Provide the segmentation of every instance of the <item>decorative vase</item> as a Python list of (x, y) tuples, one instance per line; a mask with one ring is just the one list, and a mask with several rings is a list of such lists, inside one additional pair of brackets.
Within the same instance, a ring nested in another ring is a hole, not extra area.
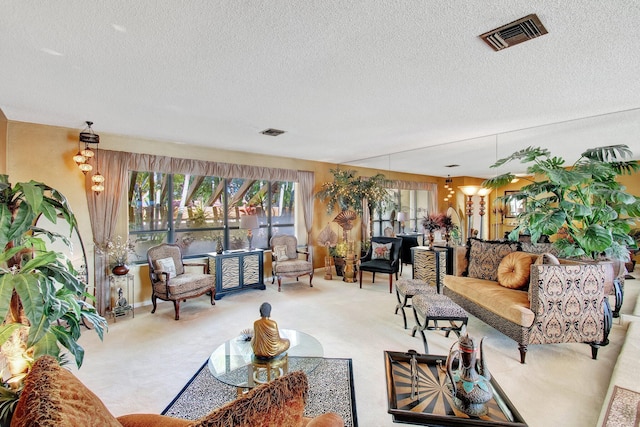
[(126, 265), (122, 264), (114, 266), (111, 272), (115, 275), (122, 276), (122, 275), (126, 275), (129, 271), (128, 267)]
[(446, 246), (450, 246), (451, 236), (451, 234), (449, 230), (446, 230), (445, 232), (445, 236)]
[[(472, 417), (479, 417), (488, 414), (487, 403), (492, 399), (493, 395), (490, 382), (491, 374), (487, 368), (482, 347), (484, 337), (481, 341), (477, 349), (474, 340), (468, 334), (464, 334), (459, 339), (458, 343), (459, 349), (453, 349), (453, 345), (446, 362), (447, 374), (450, 382), (449, 386), (456, 408), (462, 412)], [(480, 358), (478, 361), (476, 354), (479, 348)], [(457, 368), (453, 369), (453, 364), (457, 362)]]
[(435, 236), (433, 231), (429, 231), (428, 237), (429, 245), (430, 248), (433, 248), (435, 239)]
[(223, 246), (221, 241), (222, 240), (218, 239), (216, 249), (217, 254), (222, 254), (223, 250)]
[(341, 277), (343, 276), (344, 268), (346, 263), (344, 257), (342, 257), (334, 256), (334, 263), (336, 270), (336, 274)]

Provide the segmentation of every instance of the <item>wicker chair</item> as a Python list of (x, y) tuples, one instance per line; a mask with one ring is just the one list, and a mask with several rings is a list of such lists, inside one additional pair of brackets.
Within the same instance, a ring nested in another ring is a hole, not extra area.
[[(150, 248), (147, 252), (147, 257), (152, 288), (152, 302), (153, 306), (152, 313), (156, 312), (156, 298), (167, 301), (173, 301), (175, 312), (175, 320), (179, 320), (179, 314), (180, 302), (190, 298), (194, 298), (210, 292), (211, 304), (215, 306), (215, 275), (206, 274), (207, 265), (203, 263), (184, 264), (182, 260), (182, 253), (179, 246), (172, 244), (163, 244)], [(202, 273), (185, 272), (185, 266), (196, 266), (204, 268)]]
[[(273, 266), (273, 277), (272, 284), (277, 276), (278, 283), (278, 291), (281, 292), (281, 281), (282, 277), (295, 277), (298, 281), (298, 277), (309, 274), (309, 284), (312, 288), (312, 281), (314, 272), (312, 262), (309, 261), (309, 253), (306, 251), (301, 251), (297, 249), (297, 238), (292, 235), (274, 235), (270, 241), (270, 246), (272, 250)], [(299, 259), (298, 254), (305, 254), (305, 259)]]

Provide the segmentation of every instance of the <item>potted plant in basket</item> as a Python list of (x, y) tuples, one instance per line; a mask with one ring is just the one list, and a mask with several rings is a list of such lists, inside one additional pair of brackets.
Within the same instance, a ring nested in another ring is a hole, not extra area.
[[(561, 256), (597, 260), (605, 258), (626, 261), (629, 256), (628, 248), (633, 246), (633, 240), (629, 232), (640, 216), (640, 198), (626, 192), (624, 187), (616, 181), (616, 177), (638, 171), (640, 167), (637, 161), (631, 160), (632, 154), (625, 144), (592, 148), (585, 151), (573, 165), (567, 165), (563, 158), (554, 156), (546, 149), (535, 147), (526, 148), (496, 162), (492, 167), (498, 167), (515, 160), (530, 164), (526, 172), (534, 177), (529, 184), (521, 188), (519, 193), (504, 201), (508, 202), (513, 198), (526, 201), (523, 212), (517, 216), (517, 225), (509, 235), (511, 240), (517, 240), (519, 232), (529, 232), (532, 242), (537, 242), (542, 235), (555, 235), (562, 227), (567, 232), (553, 242)], [(507, 185), (515, 177), (511, 172), (483, 181), (483, 187), (498, 188)]]
[(91, 297), (85, 293), (85, 286), (70, 262), (62, 254), (47, 250), (45, 237), (51, 241), (58, 239), (69, 245), (69, 241), (66, 237), (34, 225), (39, 216), (43, 215), (52, 223), (62, 219), (69, 224), (71, 230), (76, 220), (63, 195), (47, 185), (34, 181), (19, 183), (13, 186), (9, 183), (7, 175), (0, 175), (0, 246), (3, 250), (0, 256), (0, 337), (1, 355), (7, 367), (8, 374), (0, 387), (0, 424), (8, 425), (19, 396), (23, 380), (35, 360), (42, 355), (48, 354), (63, 362), (68, 354), (62, 352), (63, 347), (80, 368), (85, 352), (78, 343), (82, 324), (91, 326), (101, 339), (107, 323), (85, 299)]

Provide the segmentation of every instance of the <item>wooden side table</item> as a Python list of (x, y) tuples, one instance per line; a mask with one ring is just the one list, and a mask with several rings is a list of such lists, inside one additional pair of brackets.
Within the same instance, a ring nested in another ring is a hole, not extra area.
[(134, 299), (134, 278), (133, 274), (119, 275), (109, 274), (110, 296), (110, 308), (109, 312), (113, 317), (115, 322), (118, 317), (124, 316), (131, 312), (134, 319), (135, 315), (133, 303)]
[(423, 280), (428, 283), (434, 283), (438, 293), (440, 293), (446, 272), (447, 262), (447, 250), (440, 248), (431, 249), (425, 246), (417, 246), (410, 249), (412, 250), (413, 279)]

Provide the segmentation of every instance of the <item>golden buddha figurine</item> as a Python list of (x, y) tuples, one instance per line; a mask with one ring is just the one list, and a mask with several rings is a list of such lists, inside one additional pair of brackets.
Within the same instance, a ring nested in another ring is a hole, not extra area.
[(270, 319), (271, 307), (269, 303), (265, 302), (260, 307), (260, 316), (262, 317), (254, 322), (254, 335), (251, 343), (253, 351), (256, 357), (266, 359), (273, 358), (283, 353), (289, 348), (290, 344), (288, 339), (280, 337), (278, 327), (275, 321)]

